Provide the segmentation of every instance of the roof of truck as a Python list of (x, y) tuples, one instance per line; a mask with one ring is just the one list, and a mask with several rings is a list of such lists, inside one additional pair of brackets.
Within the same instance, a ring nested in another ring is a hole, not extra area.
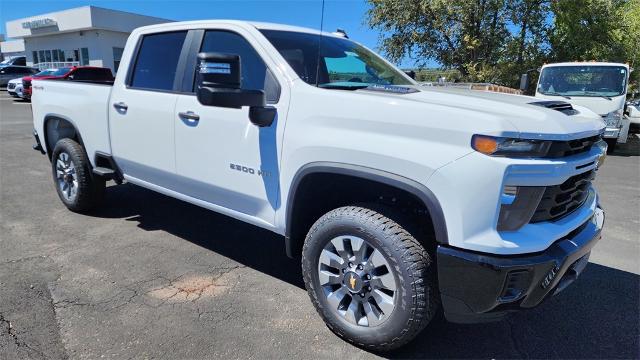
[(605, 62), (587, 61), (584, 61), (580, 62), (566, 62), (552, 63), (543, 65), (543, 67), (562, 66), (590, 66), (588, 65), (595, 66), (623, 66), (628, 68), (630, 66), (627, 64), (621, 63)]
[[(269, 30), (290, 31), (317, 34), (321, 34), (320, 30), (296, 26), (281, 24), (264, 22), (260, 22), (237, 20), (218, 19), (214, 20), (202, 20), (188, 21), (164, 23), (145, 26), (137, 29), (143, 30), (160, 29), (169, 26), (185, 26), (204, 27), (219, 24), (225, 24), (248, 25), (256, 28), (260, 30)], [(322, 31), (322, 35), (338, 37), (342, 37), (327, 31)]]

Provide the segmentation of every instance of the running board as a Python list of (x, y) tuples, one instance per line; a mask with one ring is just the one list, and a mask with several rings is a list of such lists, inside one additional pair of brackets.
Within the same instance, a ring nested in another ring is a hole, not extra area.
[(116, 176), (116, 172), (112, 169), (107, 168), (103, 167), (94, 167), (92, 172), (96, 175), (100, 176), (108, 180), (114, 179)]

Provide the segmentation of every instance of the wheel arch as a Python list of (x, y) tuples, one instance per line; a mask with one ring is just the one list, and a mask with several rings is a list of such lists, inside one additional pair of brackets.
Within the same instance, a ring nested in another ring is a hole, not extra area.
[(393, 188), (412, 195), (421, 203), (428, 212), (430, 217), (436, 242), (442, 244), (448, 244), (448, 238), (444, 214), (437, 198), (433, 192), (423, 184), (399, 175), (363, 166), (344, 163), (328, 162), (315, 162), (307, 164), (300, 168), (294, 176), (289, 189), (286, 206), (285, 233), (285, 243), (287, 255), (292, 258), (298, 253), (304, 238), (300, 238), (297, 229), (296, 218), (302, 199), (301, 192), (305, 191), (302, 186), (310, 176), (321, 174), (342, 176), (360, 180), (364, 182), (374, 183)]
[(45, 150), (49, 158), (51, 159), (53, 149), (58, 140), (65, 138), (70, 138), (75, 140), (84, 147), (84, 145), (81, 134), (73, 120), (65, 116), (56, 114), (50, 114), (45, 116), (43, 121), (44, 143)]

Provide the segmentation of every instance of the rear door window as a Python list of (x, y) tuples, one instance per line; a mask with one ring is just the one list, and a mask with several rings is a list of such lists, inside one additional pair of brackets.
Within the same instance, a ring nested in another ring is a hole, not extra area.
[(131, 76), (129, 84), (131, 87), (151, 90), (170, 91), (174, 89), (174, 81), (181, 52), (187, 33), (185, 30), (178, 32), (173, 32), (156, 34), (144, 35), (141, 41), (136, 60)]

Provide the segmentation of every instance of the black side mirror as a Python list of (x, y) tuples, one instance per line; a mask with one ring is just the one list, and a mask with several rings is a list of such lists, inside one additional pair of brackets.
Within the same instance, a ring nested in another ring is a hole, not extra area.
[(527, 73), (525, 73), (521, 75), (520, 82), (520, 90), (525, 91), (527, 90), (529, 82), (529, 74)]
[(198, 53), (198, 64), (196, 78), (196, 92), (198, 101), (204, 105), (239, 109), (244, 106), (250, 106), (249, 118), (256, 126), (270, 126), (276, 118), (276, 108), (266, 105), (266, 97), (263, 90), (241, 89), (241, 60), (239, 55), (208, 52), (210, 53)]

